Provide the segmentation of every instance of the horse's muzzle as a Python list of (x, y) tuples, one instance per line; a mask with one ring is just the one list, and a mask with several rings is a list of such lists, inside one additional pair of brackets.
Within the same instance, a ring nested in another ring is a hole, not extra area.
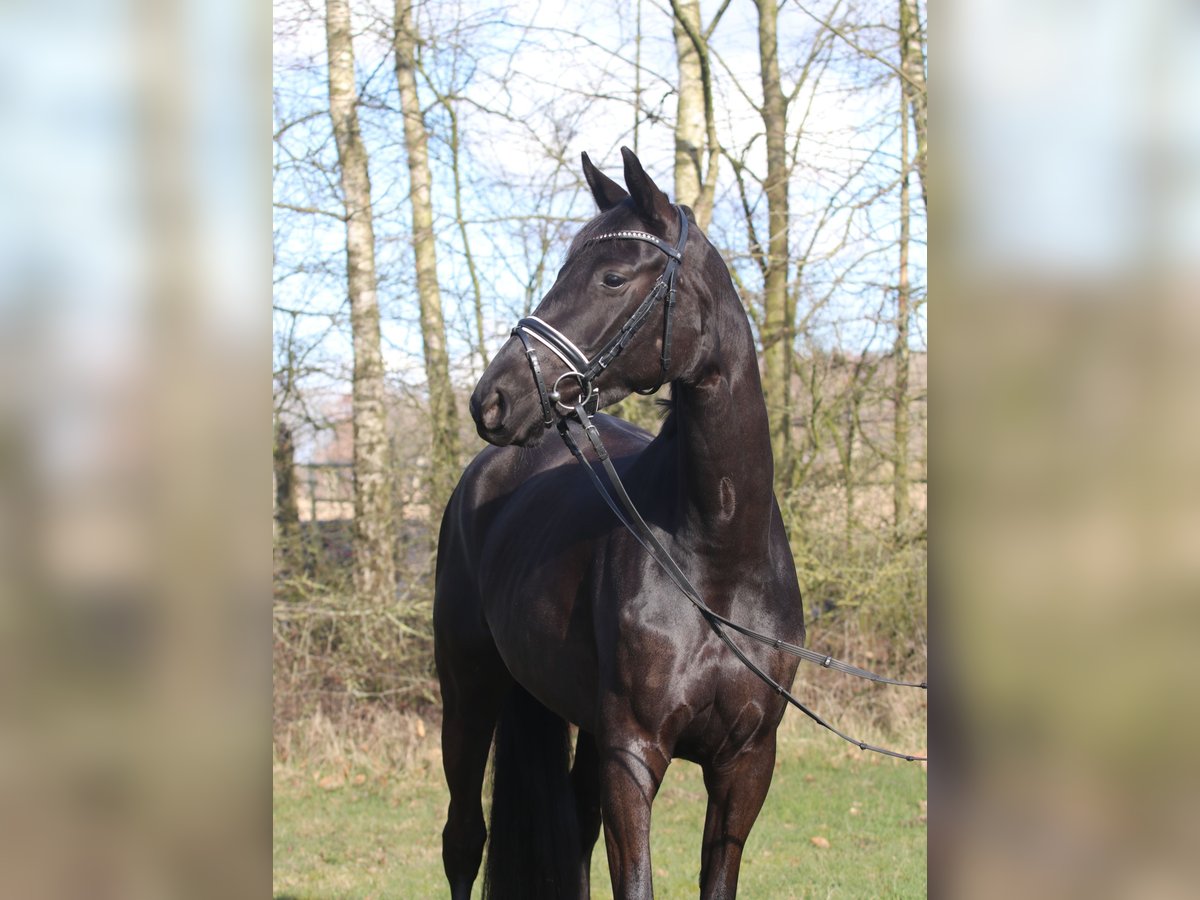
[(482, 376), (470, 399), (470, 412), (479, 436), (489, 443), (500, 447), (515, 444), (522, 446), (538, 442), (544, 429), (537, 410), (538, 400), (522, 361), (512, 364), (496, 366), (497, 359)]

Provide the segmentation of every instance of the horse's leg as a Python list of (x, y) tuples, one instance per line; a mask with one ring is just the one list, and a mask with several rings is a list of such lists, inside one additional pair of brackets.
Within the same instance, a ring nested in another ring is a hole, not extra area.
[[(507, 672), (501, 664), (497, 670), (478, 658), (465, 660), (451, 673), (451, 666), (442, 653), (438, 661), (444, 707), (442, 730), (443, 765), (450, 793), (450, 801), (443, 837), (443, 861), (453, 900), (468, 900), (481, 863), (486, 834), (481, 798), (485, 769), (491, 742), (502, 701), (509, 687)], [(469, 672), (472, 677), (468, 680), (462, 677)], [(499, 659), (492, 648), (490, 655)]]
[(602, 815), (612, 886), (616, 900), (650, 900), (653, 894), (649, 836), (652, 804), (670, 760), (661, 746), (639, 729), (622, 729), (616, 734), (608, 729), (601, 739), (601, 763)]
[(773, 730), (745, 749), (729, 765), (722, 767), (704, 766), (704, 778), (709, 797), (704, 831), (700, 882), (702, 900), (735, 897), (744, 844), (765, 800), (772, 779), (776, 750), (776, 736)]
[(601, 818), (601, 799), (599, 758), (594, 737), (587, 732), (580, 730), (577, 737), (574, 760), (571, 771), (571, 779), (574, 790), (579, 824), (579, 832), (581, 855), (581, 900), (590, 899), (590, 873), (592, 853), (600, 832)]

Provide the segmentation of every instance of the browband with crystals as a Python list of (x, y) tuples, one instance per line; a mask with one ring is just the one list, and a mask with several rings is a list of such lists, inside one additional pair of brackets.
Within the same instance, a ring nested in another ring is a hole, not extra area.
[[(591, 238), (585, 242), (584, 246), (601, 241), (616, 239), (631, 239), (640, 240), (654, 245), (669, 257), (679, 262), (682, 258), (681, 249), (676, 249), (656, 236), (646, 232), (629, 230), (608, 233)], [(686, 224), (683, 232), (686, 236)]]

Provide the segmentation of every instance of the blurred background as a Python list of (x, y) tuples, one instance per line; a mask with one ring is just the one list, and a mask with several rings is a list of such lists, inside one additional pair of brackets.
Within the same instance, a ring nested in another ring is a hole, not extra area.
[(1165, 0), (1146, 3), (957, 4), (933, 20), (933, 43), (944, 52), (945, 78), (934, 78), (935, 133), (943, 133), (946, 156), (932, 169), (945, 192), (937, 200), (931, 280), (947, 301), (934, 318), (937, 349), (932, 354), (931, 470), (935, 476), (931, 679), (945, 689), (931, 716), (934, 747), (946, 747), (948, 769), (932, 780), (931, 883), (946, 894), (980, 895), (1185, 897), (1197, 882), (1198, 788), (1193, 756), (1197, 671), (1189, 652), (1200, 635), (1200, 402), (1200, 120), (1194, 100), (1200, 87), (1200, 6)]
[(269, 889), (270, 541), (269, 251), (267, 10), (232, 4), (51, 2), (0, 5), (0, 367), (0, 493), (0, 894), (11, 897), (263, 896)]
[[(1200, 353), (1200, 7), (1185, 1), (1011, 4), (974, 0), (926, 14), (924, 4), (784, 2), (775, 7), (777, 82), (755, 4), (620, 3), (602, 17), (520, 5), (276, 3), (270, 69), (267, 14), (232, 4), (50, 2), (0, 7), (0, 367), (0, 673), (0, 893), (12, 896), (261, 896), (270, 889), (269, 771), (359, 752), (393, 766), (390, 736), (418, 749), (436, 699), (428, 665), (429, 520), (475, 444), (461, 400), (515, 317), (538, 301), (591, 202), (579, 184), (579, 150), (616, 177), (619, 145), (634, 146), (658, 184), (695, 206), (730, 264), (760, 340), (776, 438), (777, 477), (816, 642), (895, 674), (923, 669), (933, 635), (931, 889), (952, 896), (1186, 896), (1197, 881), (1196, 646), (1200, 590)], [(925, 711), (835, 693), (824, 698), (867, 729), (913, 735)], [(931, 77), (935, 163), (925, 172), (925, 75)], [(621, 412), (653, 427), (653, 411), (630, 404)]]

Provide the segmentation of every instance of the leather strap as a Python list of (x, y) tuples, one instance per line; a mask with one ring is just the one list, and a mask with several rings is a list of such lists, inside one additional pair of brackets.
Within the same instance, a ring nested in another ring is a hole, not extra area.
[(551, 403), (551, 397), (547, 390), (536, 353), (524, 331), (515, 329), (513, 333), (519, 338), (524, 348), (527, 359), (534, 377), (542, 410), (544, 426), (549, 427), (554, 423), (554, 409)]

